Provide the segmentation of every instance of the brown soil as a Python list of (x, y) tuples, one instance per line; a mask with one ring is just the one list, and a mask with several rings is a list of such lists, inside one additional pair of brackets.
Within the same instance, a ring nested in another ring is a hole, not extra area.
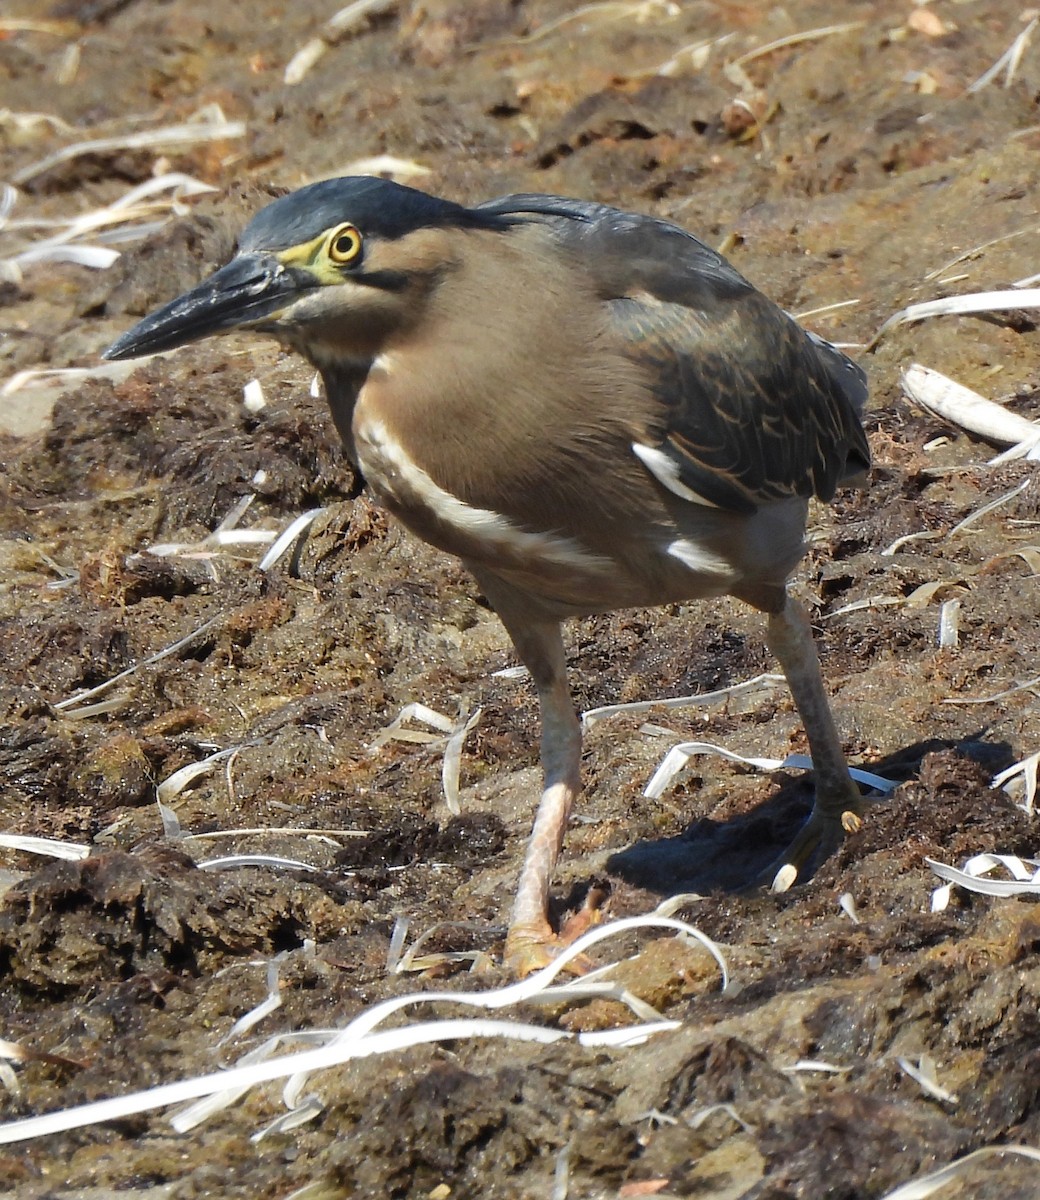
[[(506, 637), (461, 567), (400, 532), (360, 492), (302, 362), (247, 339), (200, 345), (111, 380), (5, 398), (0, 522), (0, 829), (90, 843), (79, 864), (1, 851), (0, 1008), (3, 1036), (36, 1054), (0, 1099), (6, 1121), (208, 1071), (277, 1030), (339, 1025), (376, 1000), (435, 984), (385, 970), (394, 920), (465, 922), (430, 948), (488, 950), (484, 975), (442, 966), (437, 988), (505, 983), (496, 957), (537, 786), (536, 706), (526, 684), (491, 674), (514, 662)], [(798, 581), (815, 614), (825, 674), (853, 761), (905, 782), (808, 884), (780, 898), (737, 891), (785, 842), (811, 799), (796, 771), (764, 776), (702, 758), (654, 805), (640, 795), (666, 744), (624, 717), (595, 726), (586, 741), (586, 793), (554, 888), (562, 911), (593, 881), (610, 885), (609, 914), (638, 914), (679, 891), (705, 894), (682, 912), (726, 947), (736, 985), (724, 996), (697, 956), (668, 938), (631, 940), (627, 982), (683, 1027), (631, 1050), (455, 1041), (325, 1072), (311, 1081), (326, 1107), (315, 1122), (255, 1144), (249, 1137), (282, 1110), (273, 1084), (182, 1137), (161, 1112), (0, 1149), (0, 1196), (282, 1197), (309, 1183), (320, 1196), (548, 1198), (567, 1147), (570, 1197), (875, 1198), (916, 1174), (992, 1142), (1040, 1143), (1040, 922), (1031, 903), (956, 895), (947, 912), (931, 914), (929, 856), (956, 864), (977, 851), (1036, 852), (1036, 826), (990, 778), (1040, 746), (1034, 691), (972, 705), (1036, 675), (1040, 604), (1030, 557), (1040, 519), (1035, 487), (951, 537), (961, 518), (1031, 475), (1031, 464), (986, 467), (992, 450), (920, 414), (900, 396), (899, 369), (919, 360), (1035, 416), (1040, 353), (1033, 317), (1019, 312), (996, 319), (948, 318), (893, 329), (870, 354), (872, 486), (813, 513), (816, 540)], [(0, 376), (31, 367), (91, 366), (116, 333), (220, 261), (267, 189), (341, 171), (358, 158), (387, 152), (429, 168), (420, 185), (465, 201), (521, 189), (587, 196), (672, 217), (728, 251), (741, 270), (792, 312), (857, 300), (806, 322), (831, 339), (866, 346), (888, 315), (920, 298), (1007, 285), (1038, 270), (1040, 43), (1028, 47), (1012, 84), (966, 91), (1023, 29), (1018, 5), (807, 0), (788, 8), (717, 2), (601, 6), (564, 26), (561, 0), (402, 0), (334, 45), (296, 87), (282, 84), (285, 63), (338, 7), (320, 0), (229, 5), (187, 0), (66, 0), (50, 27), (0, 28), (0, 178), (11, 178), (72, 140), (183, 121), (211, 102), (248, 126), (244, 138), (162, 150), (170, 164), (221, 189), (105, 271), (41, 264), (0, 285)], [(582, 621), (571, 632), (574, 691), (581, 706), (723, 687), (772, 668), (756, 617), (729, 601)], [(151, 174), (160, 151), (82, 154), (28, 179), (13, 216), (47, 219), (93, 209)], [(680, 734), (775, 758), (805, 746), (787, 693), (778, 689), (707, 710), (654, 716)], [(142, 555), (155, 542), (198, 541), (249, 491), (257, 495), (243, 523), (278, 529), (307, 508), (326, 509), (295, 560), (261, 576), (250, 549), (201, 558)], [(463, 817), (448, 817), (436, 752), (403, 742), (370, 753), (372, 736), (415, 699), (447, 714), (484, 707), (463, 757)], [(209, 843), (163, 837), (154, 786), (182, 766), (236, 745), (240, 752), (172, 800), (184, 832), (289, 827), (363, 831), (364, 837), (267, 834)], [(53, 705), (151, 656), (209, 621), (183, 651), (128, 676), (114, 711), (74, 720)], [(943, 1195), (1037, 1197), (1037, 1163), (986, 1165)], [(265, 996), (265, 963), (282, 951), (282, 1008), (244, 1038), (217, 1049), (234, 1020)], [(200, 871), (194, 862), (233, 850), (305, 858), (320, 871)], [(848, 21), (859, 24), (746, 61), (750, 90), (724, 65), (779, 37)], [(895, 1061), (930, 1056), (955, 1103), (929, 1098)], [(680, 47), (728, 34), (701, 69), (655, 74)], [(599, 1001), (562, 1017), (574, 1029), (623, 1023), (621, 1009)], [(939, 603), (961, 598), (960, 645), (936, 649)], [(919, 606), (847, 605), (947, 581)], [(258, 376), (269, 404), (251, 416), (240, 389)], [(785, 1073), (800, 1058), (837, 1063), (843, 1074)], [(4, 15), (41, 20), (40, 0), (10, 0)], [(51, 113), (78, 130), (12, 120), (9, 114)], [(881, 555), (895, 539), (924, 529), (938, 535)], [(71, 81), (55, 82), (73, 44), (81, 55)], [(959, 253), (1017, 231), (935, 277)], [(37, 232), (2, 232), (4, 256)], [(841, 894), (854, 896), (860, 924), (838, 909)]]

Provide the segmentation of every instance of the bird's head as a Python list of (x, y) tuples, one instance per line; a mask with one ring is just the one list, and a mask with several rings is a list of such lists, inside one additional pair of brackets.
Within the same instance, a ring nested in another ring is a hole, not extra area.
[(255, 216), (240, 236), (235, 257), (197, 286), (144, 318), (103, 352), (106, 359), (127, 359), (173, 349), (215, 334), (244, 329), (267, 332), (302, 353), (319, 367), (373, 358), (393, 335), (418, 321), (437, 280), (454, 266), (453, 240), (460, 230), (503, 227), (503, 217), (475, 210), (378, 178), (346, 177), (314, 183), (274, 201)]

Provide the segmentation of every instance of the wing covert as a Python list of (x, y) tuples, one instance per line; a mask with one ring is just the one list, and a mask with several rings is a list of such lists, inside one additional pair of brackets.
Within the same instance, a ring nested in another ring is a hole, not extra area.
[(713, 506), (749, 513), (764, 504), (794, 496), (831, 498), (840, 483), (862, 473), (869, 465), (869, 451), (861, 420), (867, 392), (864, 372), (834, 346), (808, 332), (749, 283), (726, 259), (682, 228), (670, 222), (589, 202), (535, 194), (508, 196), (479, 207), (507, 220), (538, 220), (552, 225), (562, 251), (572, 253), (608, 310), (624, 354), (641, 365), (657, 402), (658, 423), (648, 430), (649, 447), (677, 495), (685, 488)]

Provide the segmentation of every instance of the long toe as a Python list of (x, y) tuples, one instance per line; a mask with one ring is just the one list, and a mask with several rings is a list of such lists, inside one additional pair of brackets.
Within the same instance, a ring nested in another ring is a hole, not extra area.
[[(512, 925), (508, 931), (503, 962), (519, 978), (525, 977), (553, 962), (582, 935), (602, 920), (603, 912), (600, 906), (606, 894), (598, 889), (591, 889), (582, 908), (565, 919), (559, 934), (553, 931), (548, 922), (536, 922)], [(574, 975), (582, 975), (595, 968), (595, 963), (581, 954), (568, 960), (563, 970)]]
[(755, 878), (755, 886), (768, 888), (775, 893), (787, 891), (812, 862), (824, 860), (842, 844), (845, 834), (856, 832), (862, 826), (863, 800), (858, 796), (843, 797), (843, 803), (836, 806), (826, 806), (817, 801), (809, 817), (789, 846)]

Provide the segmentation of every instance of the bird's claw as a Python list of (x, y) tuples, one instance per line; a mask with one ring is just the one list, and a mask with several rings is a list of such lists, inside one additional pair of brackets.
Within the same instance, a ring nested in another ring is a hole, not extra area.
[(766, 886), (775, 894), (786, 892), (796, 881), (805, 866), (822, 850), (825, 858), (840, 845), (845, 835), (858, 832), (862, 827), (862, 803), (850, 802), (839, 815), (824, 811), (818, 803), (791, 844), (755, 880), (757, 886)]
[[(567, 917), (558, 933), (554, 932), (547, 921), (511, 927), (507, 935), (504, 956), (504, 965), (519, 978), (523, 978), (547, 966), (554, 961), (576, 940), (602, 919), (601, 904), (605, 894), (596, 888), (590, 890), (582, 907)], [(562, 969), (569, 974), (582, 976), (597, 966), (583, 954), (578, 954), (568, 960)]]
[(863, 820), (860, 811), (853, 809), (849, 809), (841, 813), (840, 823), (845, 832), (850, 834), (858, 832), (862, 828)]

